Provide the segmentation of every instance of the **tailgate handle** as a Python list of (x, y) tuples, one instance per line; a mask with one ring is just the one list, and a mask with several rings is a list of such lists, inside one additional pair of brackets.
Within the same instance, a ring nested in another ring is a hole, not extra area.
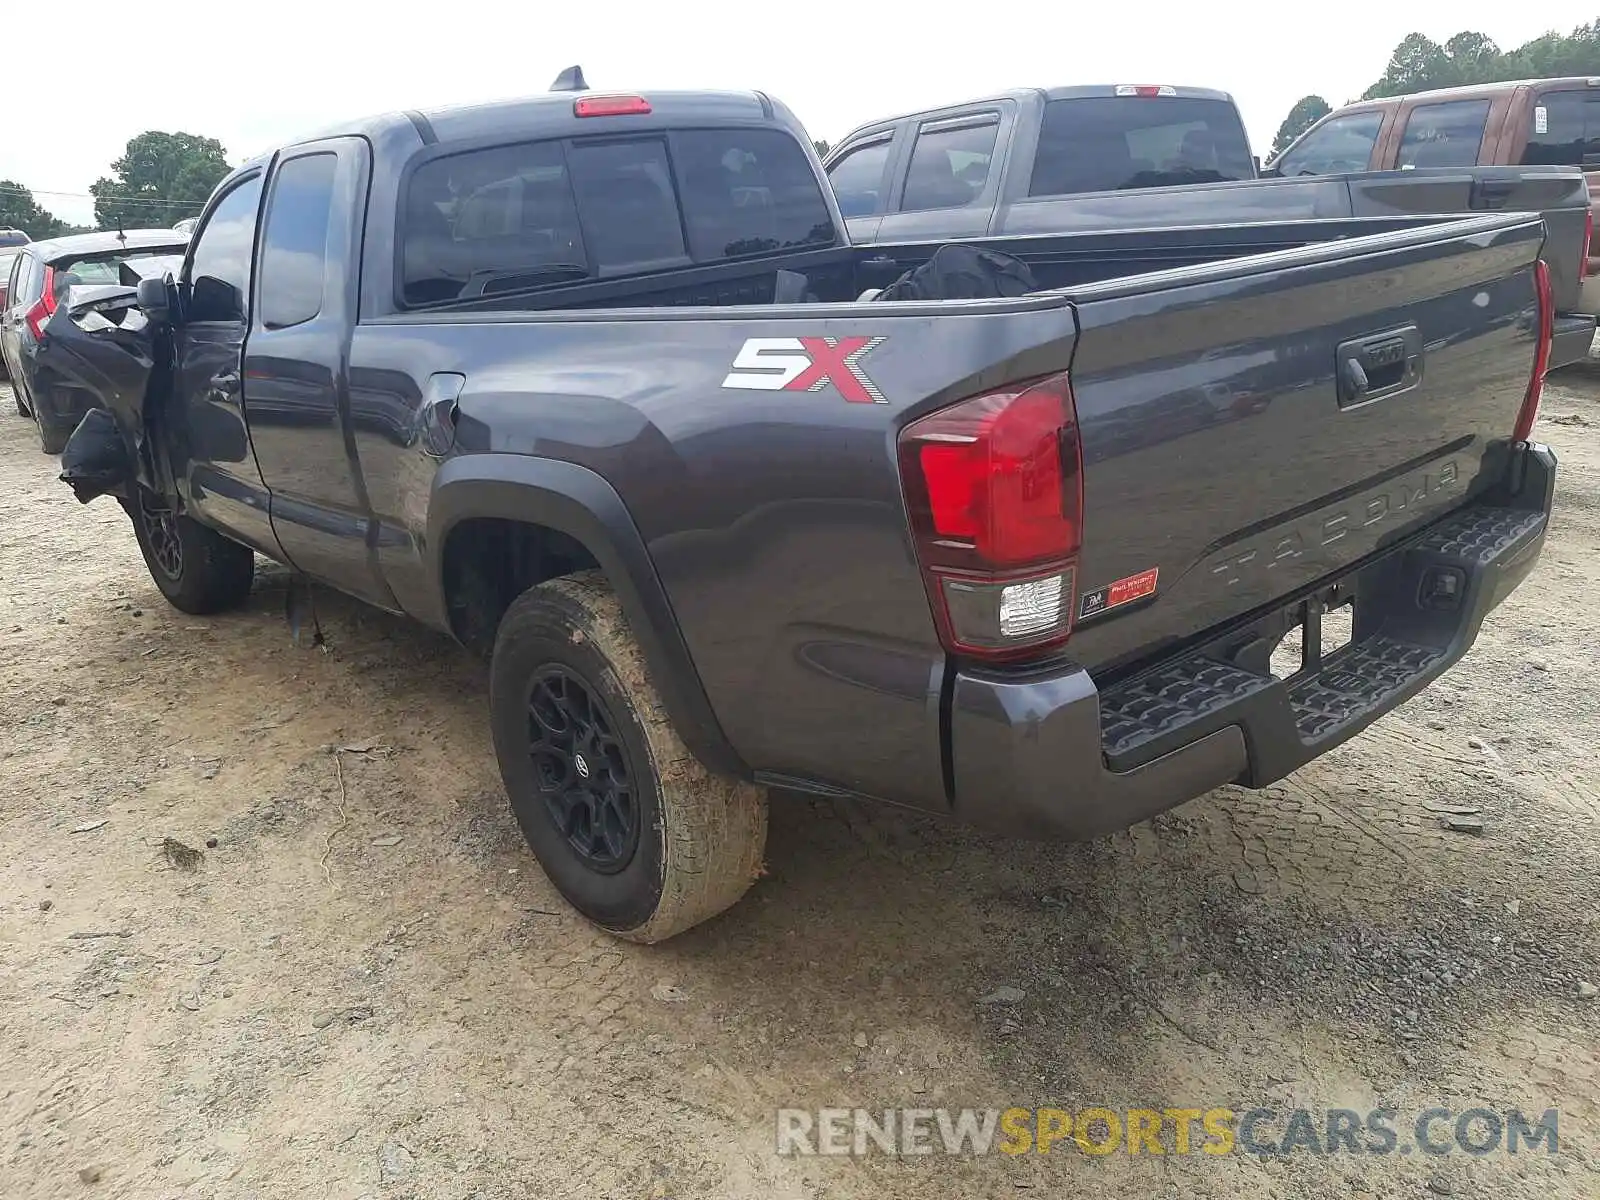
[(1336, 373), (1340, 409), (1358, 408), (1410, 390), (1421, 380), (1423, 365), (1423, 347), (1419, 329), (1414, 324), (1342, 343), (1336, 349)]

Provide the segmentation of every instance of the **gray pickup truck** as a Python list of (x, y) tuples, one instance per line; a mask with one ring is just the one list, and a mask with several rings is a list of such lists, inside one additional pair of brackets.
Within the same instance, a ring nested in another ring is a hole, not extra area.
[[(106, 402), (75, 430), (62, 465), (80, 500), (108, 491), (124, 504), (156, 587), (183, 612), (215, 613), (247, 599), (257, 553), (384, 609), (407, 614), (491, 656), (489, 719), (511, 808), (551, 880), (588, 919), (625, 938), (657, 941), (725, 909), (761, 874), (768, 788), (879, 800), (1021, 836), (1092, 838), (1226, 784), (1269, 785), (1413, 695), (1464, 654), (1488, 612), (1532, 569), (1544, 540), (1556, 464), (1532, 436), (1554, 318), (1539, 217), (1300, 222), (1285, 248), (1281, 231), (1214, 231), (1207, 262), (1147, 272), (1138, 237), (1100, 250), (1102, 282), (1062, 285), (1085, 260), (1072, 238), (1002, 238), (1041, 274), (1037, 293), (990, 299), (864, 300), (881, 259), (925, 261), (931, 243), (854, 247), (806, 135), (786, 109), (763, 94), (576, 94), (357, 121), (237, 168), (208, 201), (177, 277), (68, 298), (76, 335), (59, 334)], [(1323, 645), (1322, 614), (1351, 605), (1354, 640)], [(1300, 629), (1299, 668), (1273, 674), (1273, 648)]]
[(1585, 308), (1580, 288), (1588, 267), (1589, 197), (1586, 179), (1577, 168), (1471, 166), (1260, 179), (1236, 106), (1227, 92), (1165, 85), (1105, 85), (1027, 89), (872, 122), (856, 128), (828, 153), (826, 167), (854, 244), (874, 244), (1076, 233), (1074, 251), (1086, 261), (1070, 282), (1091, 282), (1098, 270), (1128, 261), (1102, 252), (1136, 232), (1141, 270), (1186, 265), (1227, 242), (1224, 227), (1275, 222), (1288, 235), (1294, 222), (1346, 217), (1390, 218), (1399, 226), (1418, 215), (1502, 211), (1539, 212), (1545, 219), (1547, 242), (1543, 255), (1550, 268), (1557, 309), (1552, 368), (1585, 360), (1595, 333), (1595, 316)]

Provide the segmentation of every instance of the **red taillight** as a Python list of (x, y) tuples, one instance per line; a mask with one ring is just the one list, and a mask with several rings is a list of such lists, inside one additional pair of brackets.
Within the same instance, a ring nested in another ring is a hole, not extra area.
[(1118, 85), (1115, 89), (1115, 94), (1119, 97), (1175, 97), (1177, 93), (1175, 88), (1170, 85)]
[(46, 266), (44, 270), (42, 296), (27, 311), (24, 318), (35, 341), (43, 340), (44, 335), (44, 326), (56, 310), (57, 304), (54, 285), (55, 272), (52, 267)]
[(1069, 636), (1074, 593), (1074, 566), (1082, 535), (1082, 468), (1074, 402), (1065, 374), (969, 399), (914, 421), (899, 436), (899, 457), (917, 551), (944, 641), (950, 650), (988, 658), (1016, 658), (1062, 643)]
[(1548, 265), (1542, 259), (1533, 264), (1537, 307), (1535, 352), (1532, 373), (1513, 435), (1515, 441), (1524, 442), (1530, 440), (1539, 412), (1545, 378), (1549, 365), (1553, 335), (1554, 306)]
[(574, 114), (578, 117), (591, 117), (625, 115), (640, 115), (649, 114), (652, 110), (648, 101), (639, 96), (592, 96), (577, 99), (574, 103)]

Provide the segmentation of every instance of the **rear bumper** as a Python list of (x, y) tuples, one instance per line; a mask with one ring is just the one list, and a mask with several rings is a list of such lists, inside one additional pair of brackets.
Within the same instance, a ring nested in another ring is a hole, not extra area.
[(1550, 363), (1550, 370), (1583, 362), (1588, 359), (1596, 330), (1596, 317), (1591, 315), (1559, 314), (1554, 321)]
[[(1543, 546), (1554, 487), (1555, 459), (1547, 447), (1533, 446), (1516, 456), (1506, 490), (1465, 506), (1273, 612), (1251, 618), (1100, 690), (1085, 670), (1053, 668), (1026, 675), (970, 670), (958, 671), (952, 692), (949, 742), (955, 813), (967, 821), (1018, 836), (1088, 839), (1126, 827), (1224, 784), (1264, 787), (1347, 739), (1412, 696), (1461, 658), (1473, 643), (1483, 619), (1531, 572)], [(1351, 642), (1291, 679), (1274, 679), (1267, 666), (1273, 645), (1313, 607), (1353, 603), (1354, 633)], [(1456, 581), (1454, 598), (1423, 603), (1425, 589), (1446, 576)]]

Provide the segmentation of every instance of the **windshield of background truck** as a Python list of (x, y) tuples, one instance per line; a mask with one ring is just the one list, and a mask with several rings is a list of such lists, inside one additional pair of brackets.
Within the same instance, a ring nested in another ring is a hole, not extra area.
[(1029, 195), (1046, 196), (1251, 179), (1253, 170), (1247, 137), (1233, 104), (1223, 100), (1174, 97), (1105, 97), (1064, 98), (1046, 103)]

